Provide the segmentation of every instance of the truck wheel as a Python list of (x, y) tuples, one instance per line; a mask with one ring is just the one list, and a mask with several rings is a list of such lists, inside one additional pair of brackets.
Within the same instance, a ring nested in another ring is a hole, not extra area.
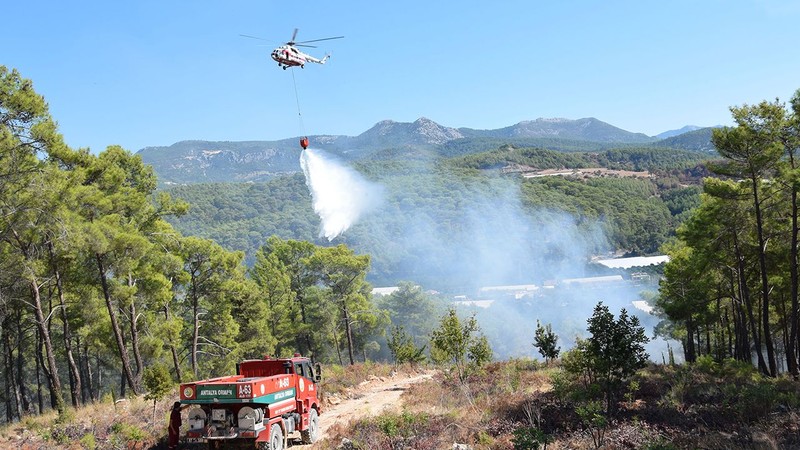
[(283, 435), (280, 425), (274, 423), (271, 428), (269, 440), (267, 447), (267, 450), (283, 450), (283, 446), (284, 442)]
[(301, 435), (303, 444), (310, 444), (314, 443), (318, 440), (319, 434), (319, 420), (318, 415), (316, 410), (312, 408), (309, 414), (309, 427), (305, 430), (301, 431)]

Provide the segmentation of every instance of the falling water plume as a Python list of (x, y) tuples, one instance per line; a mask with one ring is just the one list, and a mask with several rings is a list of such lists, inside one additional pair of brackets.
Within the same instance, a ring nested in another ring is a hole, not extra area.
[(308, 149), (301, 152), (300, 162), (312, 197), (313, 209), (322, 221), (320, 236), (332, 240), (346, 231), (366, 213), (380, 204), (383, 197), (383, 186), (366, 180), (361, 174), (351, 168), (346, 166), (329, 155), (319, 150)]

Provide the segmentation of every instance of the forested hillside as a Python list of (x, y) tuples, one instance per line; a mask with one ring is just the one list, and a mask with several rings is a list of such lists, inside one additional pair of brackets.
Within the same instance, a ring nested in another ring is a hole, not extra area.
[[(379, 285), (394, 285), (400, 280), (415, 280), (435, 289), (463, 285), (470, 277), (464, 267), (441, 276), (451, 264), (446, 261), (475, 260), (480, 254), (474, 245), (481, 240), (491, 243), (497, 235), (475, 227), (480, 221), (533, 230), (554, 219), (556, 210), (565, 214), (562, 219), (577, 222), (575, 241), (591, 240), (587, 248), (592, 254), (620, 250), (632, 254), (655, 253), (679, 223), (683, 213), (698, 203), (699, 182), (705, 172), (702, 155), (684, 151), (646, 148), (567, 153), (542, 149), (507, 147), (462, 157), (440, 159), (426, 153), (411, 157), (407, 154), (364, 160), (355, 164), (359, 171), (385, 187), (384, 205), (336, 241), (373, 256), (370, 280)], [(186, 185), (165, 190), (192, 205), (187, 215), (169, 220), (183, 233), (209, 237), (227, 248), (245, 251), (249, 263), (267, 235), (314, 241), (319, 229), (318, 219), (311, 210), (309, 193), (300, 175), (277, 178), (267, 183)], [(525, 170), (604, 168), (620, 171), (649, 171), (649, 176), (637, 178), (614, 174), (524, 178)], [(496, 280), (484, 279), (486, 283), (530, 282), (536, 259), (529, 255), (548, 250), (532, 244), (518, 275), (498, 274)]]

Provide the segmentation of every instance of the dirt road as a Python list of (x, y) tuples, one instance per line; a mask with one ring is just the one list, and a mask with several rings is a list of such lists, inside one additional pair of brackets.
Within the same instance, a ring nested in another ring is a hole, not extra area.
[[(326, 405), (320, 418), (320, 440), (325, 439), (329, 428), (340, 423), (345, 424), (353, 420), (378, 414), (386, 410), (400, 410), (402, 406), (400, 398), (403, 392), (411, 385), (433, 377), (436, 371), (428, 371), (412, 375), (404, 375), (398, 374), (393, 377), (375, 378), (363, 382), (355, 389), (349, 398), (339, 398), (333, 397), (333, 404)], [(313, 445), (294, 445), (291, 449), (311, 449)]]

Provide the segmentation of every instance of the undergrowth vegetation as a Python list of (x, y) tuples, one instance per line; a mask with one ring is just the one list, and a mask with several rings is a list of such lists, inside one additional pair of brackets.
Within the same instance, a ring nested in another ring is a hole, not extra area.
[(328, 439), (318, 444), (321, 449), (349, 448), (358, 449), (452, 449), (455, 442), (476, 449), (522, 449), (569, 448), (585, 449), (608, 448), (666, 449), (697, 448), (800, 448), (800, 383), (786, 378), (764, 378), (748, 365), (733, 361), (718, 363), (701, 358), (696, 364), (682, 366), (652, 365), (638, 371), (628, 384), (626, 392), (610, 413), (604, 406), (602, 392), (593, 393), (557, 363), (547, 365), (524, 359), (490, 364), (460, 382), (455, 374), (442, 373), (432, 380), (413, 385), (403, 395), (404, 408), (330, 428)]
[[(433, 379), (410, 385), (402, 397), (402, 405), (377, 415), (330, 426), (326, 438), (313, 446), (313, 450), (350, 449), (372, 450), (389, 449), (452, 449), (455, 442), (475, 450), (586, 449), (640, 449), (661, 450), (691, 448), (725, 449), (738, 448), (800, 448), (800, 383), (787, 378), (766, 378), (749, 365), (734, 361), (715, 362), (709, 358), (701, 358), (692, 365), (650, 365), (633, 375), (612, 413), (605, 408), (602, 392), (589, 389), (567, 370), (561, 359), (547, 364), (525, 358), (487, 364), (460, 381), (456, 371), (441, 370)], [(152, 402), (139, 397), (115, 403), (110, 397), (99, 403), (77, 410), (32, 417), (0, 429), (0, 448), (55, 449), (165, 449), (166, 422), (173, 394), (158, 402), (156, 417), (152, 420)], [(414, 372), (414, 368), (373, 363), (324, 367), (323, 396), (357, 395), (359, 384), (376, 377), (391, 377), (393, 372)]]
[(54, 449), (137, 449), (166, 448), (166, 430), (170, 405), (177, 396), (177, 391), (173, 391), (168, 397), (157, 402), (155, 418), (153, 414), (153, 401), (140, 397), (114, 401), (110, 395), (95, 404), (76, 409), (67, 409), (60, 416), (55, 412), (38, 416), (28, 416), (18, 423), (10, 424), (0, 428), (0, 448), (14, 448), (43, 450)]

